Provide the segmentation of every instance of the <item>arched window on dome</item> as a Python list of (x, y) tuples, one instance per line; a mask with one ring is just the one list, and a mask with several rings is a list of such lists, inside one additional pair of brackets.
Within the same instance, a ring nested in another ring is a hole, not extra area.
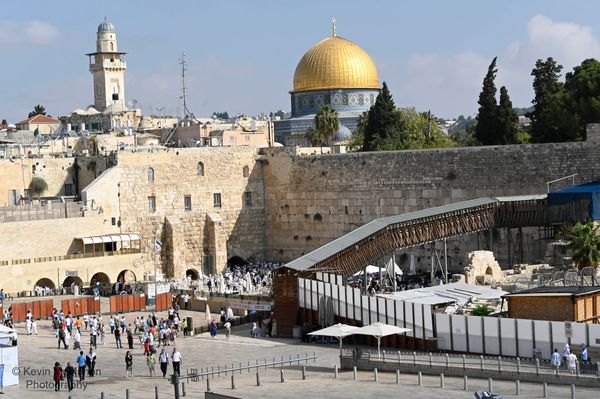
[(197, 167), (197, 175), (200, 176), (204, 176), (204, 164), (202, 162), (198, 162)]
[(243, 167), (243, 177), (249, 177), (249, 168), (247, 165)]
[(154, 170), (153, 168), (149, 168), (148, 171), (148, 182), (154, 182), (155, 175)]

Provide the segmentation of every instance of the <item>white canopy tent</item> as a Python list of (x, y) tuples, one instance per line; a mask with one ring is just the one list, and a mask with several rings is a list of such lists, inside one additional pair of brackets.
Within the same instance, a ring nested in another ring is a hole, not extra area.
[(340, 356), (342, 356), (342, 341), (344, 337), (354, 334), (359, 328), (357, 327), (347, 325), (342, 323), (340, 323), (327, 327), (323, 329), (308, 333), (308, 335), (327, 336), (334, 337), (338, 339), (340, 343)]
[(373, 336), (377, 339), (378, 349), (378, 356), (380, 356), (380, 342), (381, 338), (386, 336), (398, 334), (403, 334), (412, 331), (411, 329), (403, 328), (379, 322), (376, 322), (358, 329), (352, 331), (352, 334), (369, 335)]

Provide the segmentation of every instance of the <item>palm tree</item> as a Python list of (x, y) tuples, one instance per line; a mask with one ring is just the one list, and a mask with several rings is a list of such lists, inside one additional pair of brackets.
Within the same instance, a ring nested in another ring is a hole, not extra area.
[(305, 135), (306, 139), (310, 142), (311, 146), (315, 147), (321, 145), (323, 145), (322, 144), (324, 140), (323, 134), (313, 125), (311, 125), (307, 130)]
[(568, 241), (568, 248), (573, 252), (573, 259), (576, 265), (580, 269), (586, 267), (596, 267), (600, 261), (600, 235), (599, 230), (600, 226), (595, 225), (592, 221), (585, 223), (578, 223), (571, 227), (566, 229), (562, 236), (562, 238)]
[(336, 133), (339, 127), (339, 121), (337, 112), (328, 104), (322, 106), (318, 112), (315, 117), (315, 127), (322, 135), (326, 144), (330, 145), (333, 140)]

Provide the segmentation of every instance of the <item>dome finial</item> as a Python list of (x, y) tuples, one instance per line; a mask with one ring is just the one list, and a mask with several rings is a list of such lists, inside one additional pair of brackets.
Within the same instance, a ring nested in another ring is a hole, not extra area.
[(336, 35), (336, 21), (335, 17), (332, 17), (331, 22), (332, 20), (332, 36), (335, 37)]

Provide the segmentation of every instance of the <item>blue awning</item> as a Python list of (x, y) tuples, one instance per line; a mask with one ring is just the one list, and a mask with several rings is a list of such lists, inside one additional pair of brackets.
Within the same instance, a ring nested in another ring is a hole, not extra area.
[(600, 182), (592, 182), (567, 188), (557, 191), (549, 193), (547, 201), (549, 207), (564, 206), (570, 206), (576, 203), (586, 202), (589, 215), (589, 218), (593, 220), (600, 220)]

